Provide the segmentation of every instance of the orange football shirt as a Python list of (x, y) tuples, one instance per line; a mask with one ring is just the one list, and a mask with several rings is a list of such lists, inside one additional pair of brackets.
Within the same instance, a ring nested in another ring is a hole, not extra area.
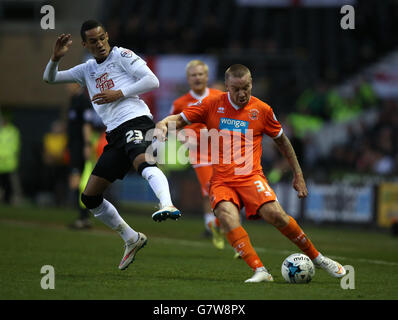
[(228, 92), (210, 96), (183, 110), (180, 114), (188, 124), (195, 123), (202, 123), (206, 125), (208, 129), (211, 143), (211, 159), (214, 171), (212, 181), (237, 182), (240, 184), (248, 180), (248, 176), (255, 174), (264, 176), (261, 165), (262, 143), (263, 133), (275, 139), (282, 134), (283, 130), (272, 109), (268, 104), (253, 96), (250, 98), (249, 102), (245, 107), (241, 108), (234, 104), (231, 100)]
[[(209, 96), (213, 96), (222, 93), (222, 91), (215, 89), (211, 88), (207, 88), (203, 96), (198, 96), (191, 90), (187, 93), (174, 101), (172, 107), (170, 114), (178, 114), (184, 111), (188, 107), (196, 103)], [(206, 152), (200, 152), (199, 135), (201, 129), (206, 129), (206, 125), (202, 123), (193, 123), (193, 124), (185, 126), (184, 129), (192, 129), (197, 137), (196, 142), (198, 147), (196, 151), (192, 149), (190, 151), (190, 158), (191, 162), (195, 167), (195, 165), (206, 164), (211, 165), (210, 147)], [(184, 131), (187, 132), (187, 130)]]

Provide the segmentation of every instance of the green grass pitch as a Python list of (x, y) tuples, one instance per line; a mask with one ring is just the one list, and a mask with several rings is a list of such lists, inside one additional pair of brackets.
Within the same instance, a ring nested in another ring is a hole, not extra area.
[[(260, 257), (275, 279), (275, 283), (244, 284), (244, 280), (253, 274), (244, 261), (233, 259), (233, 251), (227, 242), (224, 251), (213, 248), (211, 240), (202, 238), (203, 222), (201, 218), (187, 213), (178, 221), (167, 220), (157, 224), (151, 220), (151, 210), (139, 207), (121, 210), (121, 215), (135, 230), (144, 232), (148, 237), (148, 245), (138, 253), (134, 262), (127, 270), (121, 271), (117, 268), (123, 253), (123, 242), (117, 234), (96, 221), (93, 229), (86, 231), (72, 231), (65, 226), (77, 216), (71, 209), (25, 207), (19, 208), (0, 206), (0, 239), (1, 247), (0, 270), (0, 299), (42, 299), (69, 300), (73, 299), (192, 300), (255, 300), (318, 299), (327, 300), (398, 299), (398, 239), (387, 234), (368, 231), (352, 230), (346, 228), (302, 226), (319, 251), (346, 265), (354, 266), (355, 273), (355, 289), (342, 290), (340, 280), (331, 277), (324, 271), (318, 269), (311, 283), (298, 285), (285, 283), (280, 272), (281, 263), (290, 253), (301, 252), (274, 228), (262, 222), (243, 222)], [(55, 289), (43, 290), (40, 285), (43, 276), (40, 272), (43, 265), (52, 265), (55, 270)]]

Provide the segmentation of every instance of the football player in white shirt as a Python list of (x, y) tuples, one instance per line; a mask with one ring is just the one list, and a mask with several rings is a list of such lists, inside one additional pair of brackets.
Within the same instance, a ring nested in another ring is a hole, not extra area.
[(159, 81), (143, 60), (130, 50), (117, 47), (110, 48), (108, 34), (102, 24), (94, 20), (90, 20), (83, 23), (81, 29), (82, 44), (94, 58), (73, 68), (63, 71), (58, 71), (59, 60), (68, 52), (72, 44), (71, 34), (63, 34), (58, 37), (54, 46), (52, 56), (45, 69), (43, 79), (48, 83), (66, 83), (75, 82), (87, 87), (93, 106), (107, 128), (107, 139), (108, 143), (97, 163), (82, 194), (81, 199), (84, 204), (96, 217), (119, 234), (125, 242), (125, 250), (124, 255), (119, 265), (119, 269), (125, 270), (133, 260), (138, 250), (146, 244), (147, 238), (143, 233), (134, 231), (121, 217), (114, 206), (103, 197), (103, 193), (110, 184), (117, 179), (122, 179), (132, 167), (147, 180), (160, 202), (160, 209), (151, 216), (156, 221), (160, 221), (170, 218), (176, 220), (182, 215), (172, 202), (167, 179), (161, 170), (151, 161), (146, 161), (146, 150), (151, 145), (152, 137), (147, 137), (155, 127), (149, 107), (137, 96), (159, 87)]

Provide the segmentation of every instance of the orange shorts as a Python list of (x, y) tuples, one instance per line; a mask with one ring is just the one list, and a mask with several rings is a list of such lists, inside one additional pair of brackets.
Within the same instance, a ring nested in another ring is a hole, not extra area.
[(203, 165), (205, 166), (197, 165), (193, 166), (193, 167), (196, 173), (198, 179), (201, 186), (201, 191), (203, 196), (209, 196), (210, 180), (212, 176), (213, 172), (213, 169), (211, 165)]
[(260, 218), (256, 211), (265, 203), (276, 200), (276, 194), (269, 185), (265, 177), (260, 175), (252, 175), (246, 179), (244, 183), (216, 181), (212, 181), (210, 188), (210, 198), (212, 209), (214, 210), (218, 203), (222, 201), (229, 201), (235, 204), (240, 209), (245, 206), (246, 216), (247, 219), (255, 220)]

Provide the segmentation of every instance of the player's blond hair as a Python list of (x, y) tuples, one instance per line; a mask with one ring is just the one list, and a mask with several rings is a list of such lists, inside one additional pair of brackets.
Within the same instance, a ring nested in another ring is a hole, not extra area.
[(208, 65), (202, 61), (200, 60), (191, 60), (186, 66), (185, 71), (186, 69), (186, 74), (188, 77), (188, 70), (193, 67), (199, 66), (203, 66), (206, 73), (207, 75), (208, 73)]
[(225, 81), (227, 81), (228, 80), (230, 76), (238, 78), (241, 78), (248, 74), (249, 74), (251, 78), (251, 73), (249, 69), (245, 66), (241, 64), (235, 64), (231, 66), (225, 71)]

